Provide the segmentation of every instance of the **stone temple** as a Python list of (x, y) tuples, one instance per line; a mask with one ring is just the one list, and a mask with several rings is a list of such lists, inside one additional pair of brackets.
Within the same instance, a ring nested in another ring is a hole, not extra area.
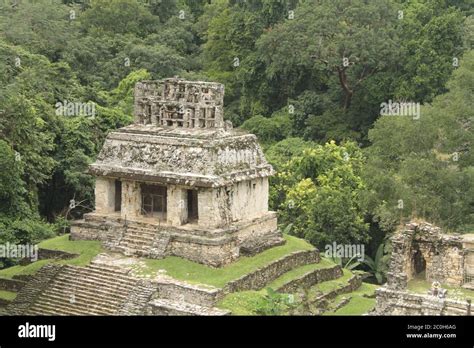
[(106, 248), (132, 256), (158, 258), (173, 255), (215, 267), (226, 265), (242, 255), (251, 255), (285, 242), (277, 226), (276, 213), (268, 211), (268, 179), (274, 172), (272, 167), (266, 160), (255, 136), (232, 129), (231, 123), (223, 120), (224, 85), (218, 83), (186, 81), (178, 78), (172, 78), (159, 81), (142, 81), (135, 86), (134, 123), (109, 134), (95, 163), (90, 165), (89, 172), (96, 176), (95, 199), (95, 211), (84, 215), (84, 220), (76, 221), (71, 228), (71, 239), (101, 240)]
[(474, 234), (444, 234), (440, 228), (426, 222), (408, 222), (392, 235), (391, 239), (392, 251), (389, 265), (388, 282), (376, 291), (377, 306), (372, 314), (377, 315), (472, 315), (471, 302), (459, 299), (435, 296), (431, 291), (427, 294), (413, 292), (409, 290), (408, 283), (415, 278), (425, 280), (430, 283), (444, 284), (451, 287), (447, 293), (453, 293), (455, 288), (474, 290)]

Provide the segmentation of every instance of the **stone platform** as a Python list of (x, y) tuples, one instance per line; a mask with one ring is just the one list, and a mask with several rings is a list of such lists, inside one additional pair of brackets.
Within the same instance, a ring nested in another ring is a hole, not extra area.
[(247, 256), (255, 254), (271, 247), (281, 245), (285, 242), (277, 227), (276, 213), (269, 212), (263, 216), (247, 221), (237, 222), (221, 228), (205, 228), (196, 224), (188, 224), (178, 227), (160, 223), (149, 219), (125, 220), (119, 215), (103, 215), (95, 213), (86, 214), (84, 220), (75, 221), (71, 229), (71, 239), (76, 240), (100, 240), (107, 249), (123, 253), (127, 256), (135, 256), (153, 258), (161, 258), (172, 255), (186, 258), (193, 261), (216, 267), (224, 266), (235, 260), (242, 254)]

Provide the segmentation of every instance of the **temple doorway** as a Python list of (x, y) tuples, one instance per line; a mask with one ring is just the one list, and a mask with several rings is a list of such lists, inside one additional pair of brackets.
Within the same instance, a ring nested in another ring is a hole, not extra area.
[(413, 257), (413, 265), (414, 277), (418, 277), (417, 278), (426, 276), (426, 261), (421, 251), (418, 249), (415, 253)]
[(119, 180), (115, 180), (115, 208), (115, 212), (119, 212), (121, 211), (122, 193), (122, 182)]
[(187, 209), (188, 215), (187, 222), (189, 223), (196, 222), (198, 219), (198, 191), (196, 190), (187, 190)]
[(167, 187), (158, 185), (153, 185), (141, 184), (142, 206), (142, 214), (149, 217), (155, 217), (161, 220), (166, 220), (167, 206)]

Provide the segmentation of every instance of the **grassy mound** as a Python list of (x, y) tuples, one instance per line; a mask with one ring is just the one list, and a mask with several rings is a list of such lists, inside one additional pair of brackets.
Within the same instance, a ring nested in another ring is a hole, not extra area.
[(256, 311), (258, 307), (258, 303), (265, 300), (266, 290), (262, 289), (263, 290), (256, 291), (252, 290), (233, 293), (226, 295), (217, 305), (218, 308), (226, 309), (231, 311), (233, 316), (234, 315), (246, 316), (251, 315), (257, 315)]
[(376, 300), (374, 299), (375, 290), (381, 286), (373, 284), (363, 283), (362, 284), (359, 289), (348, 294), (343, 294), (339, 295), (331, 302), (331, 306), (334, 306), (346, 299), (349, 299), (349, 302), (337, 310), (325, 312), (324, 315), (362, 315), (368, 312), (374, 308)]
[[(322, 258), (320, 262), (318, 263), (306, 265), (296, 268), (285, 273), (270, 283), (263, 289), (256, 291), (257, 290), (242, 291), (228, 294), (216, 305), (220, 308), (230, 310), (233, 315), (259, 315), (258, 310), (262, 303), (265, 302), (268, 288), (276, 290), (284, 284), (300, 277), (306, 273), (314, 270), (333, 267), (335, 264), (328, 259)], [(294, 296), (295, 300), (294, 307), (301, 305), (297, 296)], [(281, 315), (288, 315), (291, 309), (290, 307), (287, 311), (282, 311)], [(328, 281), (315, 285), (315, 286), (330, 282), (335, 282), (333, 281)], [(351, 276), (353, 275), (347, 271), (348, 275)], [(343, 279), (340, 284), (345, 284)], [(334, 281), (339, 281), (342, 277)], [(291, 294), (283, 294), (287, 296)]]
[(274, 289), (278, 289), (290, 281), (298, 278), (311, 271), (319, 269), (328, 268), (335, 266), (333, 262), (322, 257), (319, 263), (310, 264), (299, 267), (285, 273), (281, 276), (270, 283), (267, 287)]
[(39, 244), (39, 248), (54, 250), (59, 250), (71, 253), (78, 254), (78, 256), (72, 259), (64, 260), (58, 260), (50, 259), (40, 260), (24, 266), (20, 265), (15, 266), (1, 270), (0, 271), (0, 277), (7, 278), (11, 278), (15, 275), (30, 275), (35, 273), (43, 266), (50, 263), (67, 264), (79, 266), (84, 266), (89, 264), (93, 257), (102, 252), (101, 243), (98, 241), (69, 241), (69, 235), (63, 235), (56, 237), (44, 241)]
[(144, 265), (136, 269), (136, 274), (144, 276), (156, 274), (160, 270), (165, 270), (168, 275), (176, 279), (184, 280), (190, 283), (209, 285), (221, 288), (230, 281), (252, 272), (266, 265), (295, 251), (311, 250), (315, 248), (305, 241), (296, 237), (285, 235), (286, 242), (284, 245), (275, 247), (251, 257), (242, 257), (232, 264), (219, 268), (214, 268), (178, 257), (172, 256), (159, 260), (153, 259), (144, 259)]
[[(375, 307), (375, 290), (380, 286), (372, 284), (364, 283), (356, 291), (339, 295), (331, 300), (326, 312), (322, 315), (363, 315)], [(268, 302), (267, 289), (263, 289), (258, 291), (244, 291), (228, 294), (216, 305), (220, 308), (230, 310), (233, 315), (260, 315), (259, 311), (266, 300)], [(343, 274), (340, 278), (319, 283), (306, 290), (307, 301), (314, 301), (317, 297), (335, 290), (348, 284), (348, 281), (354, 274), (348, 270), (344, 269)], [(281, 315), (304, 314), (314, 314), (313, 311), (318, 312), (316, 303), (308, 306), (308, 302), (303, 303), (301, 298), (297, 294), (293, 294), (295, 299), (295, 303), (279, 313)], [(317, 264), (303, 266), (286, 273), (268, 285), (268, 287), (274, 289), (289, 281), (298, 277), (311, 270)], [(323, 258), (319, 268), (330, 267), (335, 265), (330, 261)], [(347, 301), (344, 306), (336, 310), (336, 305), (343, 301)], [(282, 294), (288, 296), (291, 294)]]
[(3, 290), (0, 290), (0, 299), (9, 301), (13, 301), (16, 297), (17, 293), (15, 292)]

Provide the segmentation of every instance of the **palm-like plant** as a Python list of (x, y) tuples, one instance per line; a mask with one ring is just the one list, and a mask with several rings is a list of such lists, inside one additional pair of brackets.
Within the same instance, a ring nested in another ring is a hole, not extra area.
[(356, 254), (349, 259), (343, 264), (343, 259), (339, 257), (331, 257), (331, 260), (338, 265), (348, 270), (352, 270), (359, 266), (361, 263), (355, 259), (358, 258), (362, 255), (358, 254)]
[(376, 279), (379, 284), (383, 283), (385, 279), (385, 274), (387, 270), (388, 255), (384, 254), (385, 248), (385, 244), (381, 243), (377, 250), (374, 258), (369, 257), (371, 256), (366, 256), (362, 262), (369, 267), (369, 271)]

